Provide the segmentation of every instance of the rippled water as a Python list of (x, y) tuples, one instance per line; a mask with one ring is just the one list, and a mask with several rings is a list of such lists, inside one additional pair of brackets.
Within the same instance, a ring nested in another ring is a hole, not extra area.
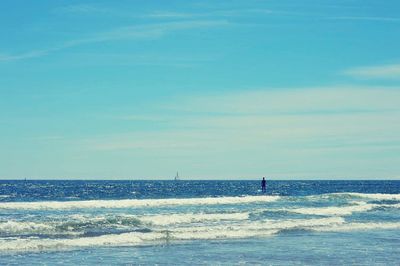
[(239, 263), (262, 264), (286, 264), (289, 260), (293, 264), (332, 264), (373, 263), (394, 264), (398, 262), (396, 255), (400, 250), (400, 181), (268, 181), (266, 195), (259, 191), (260, 181), (36, 181), (0, 181), (0, 256), (0, 264), (9, 263), (24, 264), (61, 261), (84, 264), (111, 263), (155, 264), (160, 263), (175, 264), (235, 264)]

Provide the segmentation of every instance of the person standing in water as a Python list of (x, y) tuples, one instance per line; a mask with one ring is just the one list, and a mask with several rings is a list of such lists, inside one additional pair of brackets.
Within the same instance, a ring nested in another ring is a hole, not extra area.
[(266, 191), (266, 181), (264, 176), (261, 182), (262, 192), (265, 193)]

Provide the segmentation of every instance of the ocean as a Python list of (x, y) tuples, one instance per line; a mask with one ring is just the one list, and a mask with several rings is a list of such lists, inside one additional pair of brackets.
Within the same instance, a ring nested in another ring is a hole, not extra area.
[(267, 181), (267, 194), (260, 192), (261, 180), (245, 181), (87, 181), (2, 180), (0, 184), (0, 265), (169, 265), (400, 265), (400, 181)]

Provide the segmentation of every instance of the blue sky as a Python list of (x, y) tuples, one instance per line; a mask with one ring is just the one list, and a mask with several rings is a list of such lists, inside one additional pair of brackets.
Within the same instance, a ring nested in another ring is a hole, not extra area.
[(277, 179), (333, 178), (400, 179), (400, 48), (400, 3), (396, 1), (349, 0), (345, 1), (277, 1), (27, 1), (13, 0), (0, 2), (0, 178), (42, 178), (171, 179), (179, 169), (182, 178), (201, 179), (252, 179), (264, 176)]

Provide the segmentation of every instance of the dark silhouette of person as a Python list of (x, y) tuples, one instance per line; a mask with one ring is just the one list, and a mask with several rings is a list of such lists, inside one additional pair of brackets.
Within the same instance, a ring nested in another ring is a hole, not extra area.
[(264, 176), (261, 182), (262, 192), (265, 193), (266, 191), (266, 181)]

